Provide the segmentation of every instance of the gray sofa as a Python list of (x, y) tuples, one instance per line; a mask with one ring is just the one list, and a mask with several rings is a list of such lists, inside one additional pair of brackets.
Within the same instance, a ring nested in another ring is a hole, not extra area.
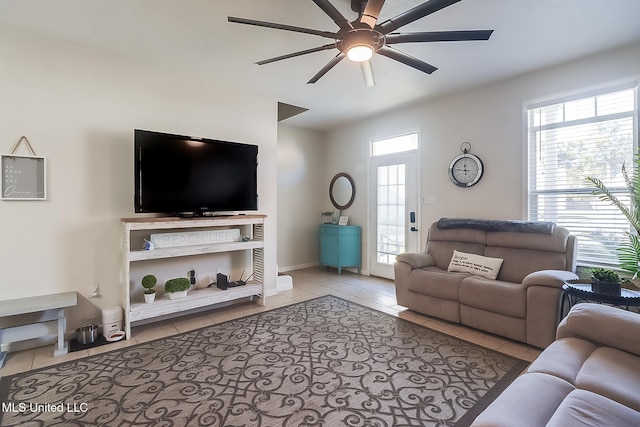
[(479, 427), (519, 427), (542, 426), (553, 427), (598, 426), (635, 427), (640, 426), (640, 315), (609, 306), (585, 303), (575, 305), (557, 329), (557, 340), (544, 350), (523, 375), (519, 377), (483, 412), (477, 417), (472, 426)]
[[(574, 274), (577, 245), (576, 238), (565, 228), (551, 224), (546, 228), (537, 227), (542, 223), (528, 223), (512, 221), (442, 219), (430, 226), (425, 252), (417, 253), (405, 253), (398, 255), (394, 268), (397, 300), (398, 304), (421, 313), (472, 327), (542, 348), (553, 342), (559, 319), (559, 305), (562, 285), (565, 280), (579, 278)], [(496, 279), (491, 279), (467, 272), (448, 271), (455, 250), (503, 260)]]

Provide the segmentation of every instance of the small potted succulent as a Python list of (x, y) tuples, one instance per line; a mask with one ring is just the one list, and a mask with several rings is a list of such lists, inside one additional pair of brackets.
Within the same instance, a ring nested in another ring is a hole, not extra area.
[(592, 292), (616, 295), (621, 295), (621, 278), (615, 271), (604, 268), (596, 268), (591, 271), (592, 277), (591, 282)]
[(154, 302), (156, 290), (155, 291), (154, 287), (157, 283), (157, 278), (153, 275), (145, 275), (142, 279), (141, 285), (145, 288), (144, 294), (145, 302), (150, 303)]
[(191, 285), (189, 279), (185, 278), (175, 278), (169, 280), (165, 282), (164, 288), (166, 293), (170, 299), (174, 299), (183, 298), (187, 296), (187, 291)]

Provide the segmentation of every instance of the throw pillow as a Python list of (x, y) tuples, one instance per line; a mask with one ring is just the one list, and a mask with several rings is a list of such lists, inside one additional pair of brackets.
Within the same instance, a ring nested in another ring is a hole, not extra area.
[(475, 254), (461, 252), (455, 251), (448, 267), (448, 271), (453, 272), (466, 272), (484, 277), (490, 279), (496, 279), (503, 262), (503, 259), (487, 257)]

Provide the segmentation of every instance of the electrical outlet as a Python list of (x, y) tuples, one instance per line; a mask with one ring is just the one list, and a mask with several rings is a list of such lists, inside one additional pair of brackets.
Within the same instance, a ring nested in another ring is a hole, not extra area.
[(101, 297), (100, 293), (99, 282), (95, 282), (91, 287), (89, 297), (92, 298), (96, 298)]

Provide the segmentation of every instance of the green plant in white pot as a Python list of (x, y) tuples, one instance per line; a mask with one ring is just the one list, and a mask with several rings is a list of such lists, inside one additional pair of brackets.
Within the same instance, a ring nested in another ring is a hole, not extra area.
[(145, 302), (150, 303), (154, 302), (155, 298), (156, 291), (154, 288), (157, 283), (157, 278), (153, 275), (145, 275), (142, 279), (141, 284), (145, 289), (144, 294)]
[(618, 250), (621, 269), (630, 273), (632, 276), (637, 277), (640, 269), (640, 177), (638, 170), (640, 167), (640, 150), (634, 158), (635, 167), (630, 172), (624, 163), (622, 167), (622, 171), (631, 202), (631, 206), (627, 206), (614, 194), (609, 189), (602, 180), (594, 177), (587, 177), (586, 181), (594, 187), (592, 194), (599, 196), (601, 200), (609, 202), (618, 208), (622, 214), (626, 217), (635, 232), (627, 232), (628, 241), (621, 244)]
[(184, 298), (187, 294), (187, 290), (191, 287), (189, 279), (185, 278), (175, 278), (169, 280), (165, 282), (165, 292), (170, 299)]

